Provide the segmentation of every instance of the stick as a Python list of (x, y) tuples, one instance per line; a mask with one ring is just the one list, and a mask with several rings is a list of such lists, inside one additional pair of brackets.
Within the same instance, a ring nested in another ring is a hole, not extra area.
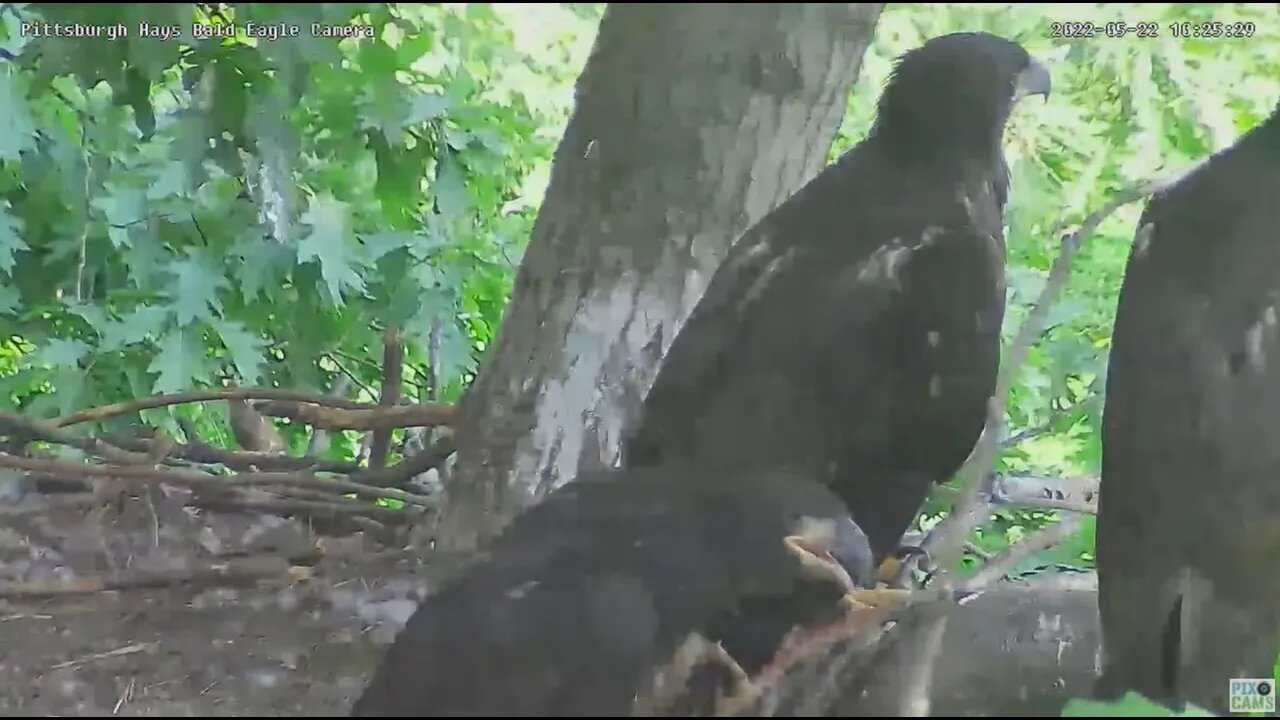
[(251, 399), (301, 402), (324, 406), (359, 410), (377, 407), (373, 405), (310, 393), (272, 388), (229, 387), (159, 395), (107, 405), (75, 412), (52, 420), (53, 425), (62, 427), (85, 422), (101, 420), (120, 415), (134, 413), (144, 410), (189, 403), (233, 399)]
[(406, 503), (430, 508), (437, 505), (431, 498), (397, 489), (373, 487), (354, 482), (319, 477), (305, 473), (244, 473), (227, 476), (218, 476), (200, 472), (172, 469), (156, 469), (131, 466), (95, 465), (70, 461), (26, 458), (0, 453), (0, 467), (63, 476), (109, 478), (150, 482), (167, 482), (184, 485), (223, 487), (277, 485), (299, 486), (330, 490), (337, 493), (353, 493), (360, 497), (396, 499)]
[(147, 588), (156, 588), (187, 584), (194, 585), (239, 584), (271, 579), (297, 581), (310, 577), (310, 569), (299, 566), (292, 566), (283, 558), (271, 556), (240, 558), (199, 568), (179, 568), (155, 571), (129, 571), (101, 576), (73, 578), (61, 580), (18, 582), (0, 582), (0, 598), (10, 599), (89, 594), (107, 591)]

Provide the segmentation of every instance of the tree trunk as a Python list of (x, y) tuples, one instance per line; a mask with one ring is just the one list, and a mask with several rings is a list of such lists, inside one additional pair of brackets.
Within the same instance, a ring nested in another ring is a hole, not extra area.
[(577, 108), (558, 147), (549, 185), (498, 336), (460, 407), (457, 466), (436, 536), (437, 542), (461, 550), (504, 525), (515, 513), (586, 469), (615, 464), (623, 424), (633, 416), (672, 340), (726, 252), (738, 236), (822, 169), (883, 4), (611, 4), (602, 19), (594, 48), (577, 85)]

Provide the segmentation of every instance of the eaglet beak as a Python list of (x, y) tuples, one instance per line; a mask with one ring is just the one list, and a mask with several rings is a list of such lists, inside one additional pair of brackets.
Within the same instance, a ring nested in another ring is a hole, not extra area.
[(850, 520), (839, 519), (804, 517), (800, 522), (794, 534), (784, 538), (785, 547), (800, 560), (802, 569), (812, 578), (837, 583), (848, 593), (857, 588), (864, 577), (871, 574), (869, 567), (870, 552), (865, 536)]
[(1043, 95), (1046, 100), (1049, 98), (1051, 89), (1051, 77), (1047, 68), (1041, 63), (1033, 58), (1030, 63), (1017, 77), (1015, 85), (1014, 102), (1031, 95)]

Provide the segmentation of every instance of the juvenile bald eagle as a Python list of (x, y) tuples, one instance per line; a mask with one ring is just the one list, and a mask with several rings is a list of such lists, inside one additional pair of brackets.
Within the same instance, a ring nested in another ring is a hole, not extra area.
[(1002, 215), (1009, 180), (1001, 146), (1004, 125), (1016, 101), (1029, 94), (1049, 94), (1049, 73), (1018, 44), (986, 33), (958, 33), (935, 38), (902, 56), (878, 103), (877, 118), (868, 136), (745, 234), (732, 249), (671, 346), (623, 451), (623, 463), (633, 468), (689, 459), (719, 467), (791, 467), (827, 482), (846, 503), (880, 559), (890, 554), (918, 511), (932, 483), (946, 481), (965, 459), (980, 433), (996, 379), (1005, 296)]
[[(353, 711), (353, 716), (616, 716), (683, 708), (679, 714), (708, 711), (717, 694), (729, 695), (738, 682), (767, 666), (791, 630), (847, 610), (843, 598), (853, 588), (871, 583), (873, 568), (867, 540), (825, 486), (784, 472), (710, 473), (695, 468), (668, 468), (584, 474), (517, 518), (474, 570), (424, 601), (395, 641)], [(676, 691), (697, 674), (703, 691), (689, 696)]]
[(1280, 644), (1280, 325), (1280, 107), (1273, 116), (1150, 201), (1140, 219), (1119, 298), (1108, 372), (1102, 441), (1104, 447), (1097, 527), (1097, 563), (1105, 654), (1101, 690), (1106, 696), (1132, 689), (1173, 706), (1186, 701), (1226, 714), (1230, 678), (1271, 678)]

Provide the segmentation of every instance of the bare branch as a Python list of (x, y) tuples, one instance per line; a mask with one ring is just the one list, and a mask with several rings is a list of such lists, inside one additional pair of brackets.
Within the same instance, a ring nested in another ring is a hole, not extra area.
[(351, 479), (364, 485), (375, 487), (392, 487), (406, 485), (411, 479), (443, 464), (457, 450), (453, 435), (443, 435), (427, 448), (410, 456), (397, 465), (384, 468), (369, 468), (353, 475)]
[(317, 427), (331, 429), (374, 430), (385, 428), (452, 425), (455, 417), (455, 407), (449, 404), (433, 403), (352, 409), (322, 406), (318, 404), (274, 401), (257, 405), (256, 409), (264, 415), (293, 419)]
[(1082, 409), (1090, 405), (1100, 402), (1101, 398), (1095, 394), (1091, 394), (1068, 407), (1053, 411), (1048, 419), (1039, 425), (1024, 429), (1005, 437), (1000, 443), (1001, 449), (1006, 449), (1048, 433), (1052, 431), (1054, 426), (1060, 420), (1062, 416)]
[(373, 487), (350, 481), (318, 477), (307, 473), (250, 473), (222, 476), (188, 470), (170, 469), (157, 469), (135, 466), (96, 465), (70, 461), (24, 458), (0, 452), (0, 467), (48, 474), (64, 477), (91, 477), (150, 482), (167, 482), (180, 485), (231, 488), (238, 486), (262, 486), (271, 485), (298, 486), (316, 489), (324, 489), (343, 494), (349, 493), (371, 499), (388, 498), (423, 507), (434, 507), (436, 503), (430, 498), (396, 489)]
[(994, 394), (988, 403), (987, 424), (971, 455), (959, 472), (961, 493), (948, 516), (937, 525), (926, 542), (926, 548), (941, 567), (949, 567), (958, 558), (968, 533), (982, 514), (981, 492), (984, 479), (992, 468), (998, 449), (998, 438), (1002, 436), (1003, 421), (1009, 390), (1020, 371), (1032, 344), (1043, 332), (1049, 311), (1066, 283), (1075, 254), (1103, 221), (1123, 206), (1141, 199), (1174, 183), (1188, 171), (1184, 170), (1163, 179), (1135, 184), (1119, 191), (1102, 207), (1088, 214), (1076, 229), (1061, 235), (1058, 254), (1052, 264), (1045, 284), (1011, 343), (1002, 361)]
[(1019, 563), (1038, 552), (1048, 549), (1079, 531), (1082, 523), (1082, 517), (1078, 515), (1070, 515), (1022, 539), (995, 556), (980, 569), (967, 578), (961, 585), (962, 590), (975, 591), (984, 589), (1008, 573)]
[[(396, 405), (400, 399), (403, 374), (403, 345), (399, 332), (393, 328), (388, 328), (384, 333), (384, 351), (383, 374), (378, 403), (380, 407), (388, 408)], [(391, 426), (382, 426), (374, 429), (370, 445), (369, 466), (374, 469), (385, 467), (392, 431)]]
[(132, 464), (150, 464), (149, 454), (129, 452), (116, 447), (105, 441), (90, 437), (81, 437), (60, 428), (58, 423), (36, 418), (30, 418), (10, 411), (0, 410), (0, 429), (16, 432), (26, 437), (73, 447), (88, 453), (95, 454), (113, 462)]
[(1065, 509), (1096, 515), (1100, 480), (1097, 476), (1054, 477), (1008, 474), (999, 474), (991, 485), (990, 500), (991, 504), (1007, 504), (1050, 509)]
[(229, 561), (196, 568), (179, 568), (155, 571), (131, 570), (104, 576), (72, 578), (63, 580), (16, 582), (0, 582), (0, 598), (31, 598), (83, 594), (126, 589), (163, 587), (182, 584), (208, 585), (249, 583), (272, 579), (295, 582), (310, 576), (309, 568), (301, 566), (291, 566), (285, 558), (265, 556), (233, 559)]
[[(328, 434), (324, 428), (313, 428), (304, 456), (311, 457), (320, 452), (321, 447), (327, 444)], [(327, 396), (336, 398), (344, 396), (351, 381), (349, 375), (341, 375), (335, 379)]]
[(80, 423), (100, 420), (144, 410), (196, 402), (236, 399), (252, 399), (307, 403), (323, 406), (356, 410), (365, 410), (378, 407), (371, 404), (357, 402), (310, 393), (272, 388), (230, 387), (159, 395), (107, 405), (75, 412), (52, 420), (52, 424), (62, 427)]

